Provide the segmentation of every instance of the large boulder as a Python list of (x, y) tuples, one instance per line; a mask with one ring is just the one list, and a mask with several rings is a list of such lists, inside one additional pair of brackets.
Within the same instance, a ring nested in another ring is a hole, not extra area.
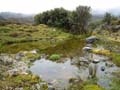
[(93, 43), (98, 40), (100, 40), (95, 36), (91, 36), (87, 38), (86, 37), (86, 42), (89, 43)]

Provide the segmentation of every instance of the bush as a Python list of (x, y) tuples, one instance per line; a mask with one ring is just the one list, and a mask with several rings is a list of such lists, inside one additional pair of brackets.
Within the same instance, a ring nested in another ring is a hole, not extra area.
[(60, 59), (61, 57), (61, 55), (57, 54), (52, 54), (49, 58), (50, 60), (54, 60), (55, 61)]

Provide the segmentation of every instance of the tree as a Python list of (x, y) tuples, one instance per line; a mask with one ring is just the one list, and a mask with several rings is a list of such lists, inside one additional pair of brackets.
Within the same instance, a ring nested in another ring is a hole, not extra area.
[(112, 15), (109, 13), (107, 11), (103, 19), (103, 22), (106, 22), (109, 26), (110, 24), (112, 19)]
[(87, 33), (87, 29), (88, 23), (90, 19), (91, 16), (90, 11), (90, 7), (84, 6), (79, 6), (75, 9), (77, 10), (73, 12), (73, 20), (76, 30), (77, 28), (77, 33), (80, 34), (82, 34)]

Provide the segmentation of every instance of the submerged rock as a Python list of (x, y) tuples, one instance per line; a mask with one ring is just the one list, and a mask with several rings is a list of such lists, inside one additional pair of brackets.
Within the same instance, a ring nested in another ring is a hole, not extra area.
[(103, 65), (101, 68), (101, 71), (105, 71), (105, 67)]

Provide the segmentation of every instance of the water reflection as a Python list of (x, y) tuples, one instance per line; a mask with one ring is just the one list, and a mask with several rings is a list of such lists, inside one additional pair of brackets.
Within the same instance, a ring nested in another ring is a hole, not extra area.
[(65, 87), (68, 83), (69, 79), (72, 78), (76, 77), (76, 75), (75, 75), (78, 71), (79, 69), (75, 66), (71, 65), (71, 63), (70, 59), (68, 59), (63, 63), (58, 63), (47, 60), (46, 61), (43, 57), (41, 60), (36, 60), (38, 61), (34, 62), (34, 64), (30, 69), (32, 72), (36, 74), (41, 76), (43, 80), (47, 81), (49, 83), (53, 84), (55, 86), (62, 87), (60, 86)]

